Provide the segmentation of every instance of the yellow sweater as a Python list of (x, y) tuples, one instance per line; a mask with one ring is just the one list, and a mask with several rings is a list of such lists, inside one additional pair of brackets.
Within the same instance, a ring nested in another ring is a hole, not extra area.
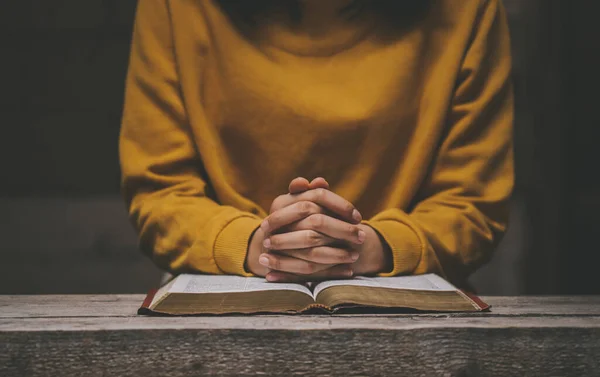
[(355, 204), (369, 224), (383, 236), (393, 252), (393, 271), (389, 275), (436, 272), (461, 285), (470, 272), (487, 260), (506, 228), (509, 197), (513, 186), (512, 133), (513, 110), (509, 40), (505, 16), (500, 0), (434, 0), (432, 10), (417, 25), (391, 39), (380, 39), (375, 26), (352, 40), (346, 32), (313, 43), (273, 25), (258, 37), (245, 37), (213, 0), (140, 0), (138, 7), (128, 76), (120, 145), (124, 192), (132, 220), (140, 235), (140, 246), (160, 267), (174, 272), (197, 271), (208, 273), (248, 275), (243, 266), (250, 236), (266, 215), (273, 198), (286, 192), (289, 181), (297, 176), (327, 178), (332, 190)]

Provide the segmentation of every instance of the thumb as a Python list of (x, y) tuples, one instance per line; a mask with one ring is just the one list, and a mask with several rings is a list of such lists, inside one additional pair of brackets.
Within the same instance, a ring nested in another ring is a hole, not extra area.
[(319, 188), (329, 189), (330, 188), (329, 184), (324, 178), (320, 177), (313, 179), (309, 186), (310, 189), (314, 189)]
[(298, 194), (308, 190), (311, 188), (308, 180), (302, 177), (299, 177), (292, 180), (289, 185), (289, 193), (292, 194)]

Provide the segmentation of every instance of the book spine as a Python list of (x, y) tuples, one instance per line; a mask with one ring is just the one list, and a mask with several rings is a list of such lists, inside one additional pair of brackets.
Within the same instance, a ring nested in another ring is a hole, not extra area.
[(313, 311), (314, 310), (323, 311), (329, 314), (332, 314), (334, 310), (326, 305), (316, 303), (314, 304), (308, 305), (308, 306), (298, 312), (298, 314), (301, 314)]
[(148, 292), (141, 306), (138, 310), (137, 314), (143, 315), (152, 313), (152, 311), (150, 308), (150, 306), (155, 295), (157, 293), (157, 289), (153, 289)]
[(466, 291), (460, 290), (459, 291), (463, 296), (464, 297), (469, 300), (474, 307), (479, 311), (486, 311), (490, 309), (491, 307), (490, 305), (486, 303), (477, 296), (473, 294)]

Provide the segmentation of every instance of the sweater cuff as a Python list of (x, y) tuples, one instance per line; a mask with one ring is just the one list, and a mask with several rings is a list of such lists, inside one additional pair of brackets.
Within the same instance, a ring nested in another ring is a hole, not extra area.
[(410, 274), (415, 270), (419, 263), (424, 251), (424, 244), (421, 240), (418, 234), (410, 225), (394, 220), (377, 220), (373, 221), (365, 221), (364, 223), (370, 226), (378, 232), (389, 246), (392, 253), (393, 263), (393, 267), (391, 271), (378, 274), (378, 276), (385, 277)]
[(244, 266), (250, 238), (257, 228), (259, 227), (262, 220), (254, 217), (238, 217), (227, 224), (218, 235), (214, 247), (214, 256), (215, 262), (220, 270), (225, 274), (229, 274), (245, 276), (252, 276), (254, 275), (245, 270)]

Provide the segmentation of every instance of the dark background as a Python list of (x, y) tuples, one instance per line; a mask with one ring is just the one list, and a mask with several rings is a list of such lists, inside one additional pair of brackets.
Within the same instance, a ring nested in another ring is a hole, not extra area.
[[(0, 109), (2, 116), (0, 147), (0, 293), (41, 293), (142, 292), (156, 284), (161, 273), (137, 251), (135, 234), (129, 224), (119, 192), (118, 136), (130, 39), (136, 1), (132, 0), (5, 0), (0, 3)], [(506, 0), (513, 46), (516, 105), (516, 185), (510, 229), (492, 262), (472, 278), (478, 290), (485, 294), (600, 294), (598, 235), (600, 231), (600, 109), (598, 92), (600, 84), (600, 29), (597, 15), (600, 7), (594, 0)]]

